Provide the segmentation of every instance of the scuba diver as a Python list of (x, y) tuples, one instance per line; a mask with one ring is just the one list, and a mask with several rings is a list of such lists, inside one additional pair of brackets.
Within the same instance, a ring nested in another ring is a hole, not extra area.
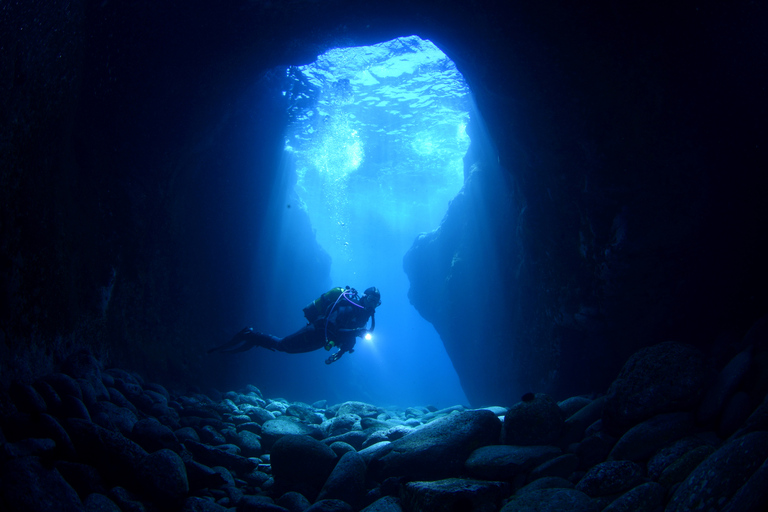
[[(353, 353), (357, 337), (364, 337), (375, 329), (375, 310), (381, 303), (379, 290), (374, 286), (365, 290), (362, 298), (356, 290), (348, 286), (345, 288), (334, 288), (327, 292), (304, 308), (304, 314), (308, 321), (306, 326), (294, 333), (281, 338), (268, 334), (256, 332), (250, 327), (244, 328), (227, 343), (209, 350), (208, 352), (231, 353), (244, 352), (256, 346), (288, 353), (302, 353), (324, 348), (328, 351), (337, 346), (338, 350), (324, 362), (330, 364), (340, 359), (345, 352)], [(371, 329), (365, 329), (369, 318), (371, 319)]]

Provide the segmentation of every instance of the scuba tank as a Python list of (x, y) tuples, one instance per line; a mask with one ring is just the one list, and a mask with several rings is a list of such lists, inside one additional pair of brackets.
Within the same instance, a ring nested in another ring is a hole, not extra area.
[(326, 292), (316, 299), (308, 304), (303, 310), (304, 315), (308, 322), (312, 323), (322, 316), (326, 316), (331, 312), (327, 310), (331, 305), (335, 305), (341, 296), (349, 288), (347, 285), (346, 289), (340, 287), (336, 287)]

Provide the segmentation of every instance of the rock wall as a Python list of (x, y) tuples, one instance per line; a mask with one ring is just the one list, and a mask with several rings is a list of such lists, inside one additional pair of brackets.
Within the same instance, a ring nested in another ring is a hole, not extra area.
[[(520, 8), (471, 45), (471, 55), (456, 60), (468, 79), (499, 155), (498, 163), (511, 177), (509, 208), (499, 208), (498, 223), (473, 223), (473, 212), (483, 208), (489, 197), (500, 197), (495, 180), (468, 180), (458, 205), (453, 205), (439, 230), (418, 239), (404, 263), (412, 282), (411, 301), (438, 329), (460, 374), (465, 391), (473, 404), (508, 403), (525, 391), (542, 389), (557, 395), (598, 390), (611, 380), (626, 357), (638, 347), (668, 339), (679, 339), (721, 353), (730, 349), (722, 332), (742, 332), (766, 309), (764, 255), (752, 236), (768, 213), (761, 197), (766, 191), (766, 179), (758, 169), (766, 163), (766, 152), (755, 140), (767, 132), (757, 113), (767, 110), (755, 87), (766, 75), (746, 62), (766, 58), (751, 52), (765, 45), (758, 41), (756, 19), (765, 19), (765, 10), (746, 7), (644, 9), (601, 5), (575, 9), (547, 2)], [(503, 320), (472, 312), (462, 297), (474, 297), (491, 282), (500, 290), (482, 310), (504, 302)], [(506, 264), (479, 272), (491, 263), (490, 253)], [(445, 263), (436, 269), (428, 264), (433, 260)]]
[[(50, 371), (62, 357), (86, 345), (110, 363), (141, 370), (160, 382), (216, 384), (225, 372), (199, 354), (244, 322), (253, 287), (264, 278), (252, 264), (264, 250), (255, 218), (265, 214), (282, 150), (280, 128), (285, 121), (273, 66), (306, 63), (329, 46), (371, 43), (415, 33), (434, 41), (452, 58), (468, 81), (499, 157), (467, 163), (477, 169), (439, 232), (421, 239), (411, 252), (414, 261), (433, 253), (445, 274), (413, 275), (412, 300), (441, 333), (472, 402), (515, 402), (521, 389), (533, 388), (557, 395), (604, 387), (634, 348), (672, 338), (706, 346), (722, 330), (742, 331), (767, 308), (760, 232), (766, 213), (766, 159), (765, 43), (760, 28), (767, 18), (765, 7), (745, 2), (724, 6), (625, 7), (609, 1), (584, 6), (553, 0), (510, 6), (503, 2), (339, 2), (187, 3), (182, 11), (170, 3), (56, 2), (9, 5), (0, 21), (2, 235), (0, 359), (3, 378), (29, 378)], [(484, 303), (459, 304), (481, 267), (492, 287), (512, 291), (504, 330), (478, 325), (483, 315), (465, 316), (470, 325), (455, 325), (455, 312)], [(500, 264), (491, 274), (471, 233), (492, 227)], [(473, 226), (473, 214), (489, 196), (505, 212), (503, 221), (493, 226)], [(493, 166), (500, 167), (512, 201), (494, 195)], [(322, 260), (311, 243), (302, 249), (311, 261)], [(318, 283), (325, 279), (321, 263), (314, 270)]]

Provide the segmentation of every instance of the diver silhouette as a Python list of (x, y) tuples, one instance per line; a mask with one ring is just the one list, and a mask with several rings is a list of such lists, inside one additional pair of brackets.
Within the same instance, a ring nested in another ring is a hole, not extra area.
[[(365, 290), (363, 297), (359, 297), (357, 290), (348, 286), (345, 288), (334, 288), (324, 294), (304, 308), (304, 314), (308, 321), (307, 325), (299, 330), (282, 338), (268, 334), (254, 331), (252, 327), (246, 327), (234, 336), (229, 342), (209, 350), (208, 353), (235, 353), (247, 351), (256, 346), (260, 346), (275, 351), (290, 353), (302, 353), (324, 348), (328, 351), (337, 346), (338, 350), (325, 361), (328, 365), (338, 360), (346, 352), (353, 353), (357, 337), (362, 337), (374, 330), (375, 324), (375, 310), (381, 303), (379, 290), (374, 286)], [(369, 318), (371, 319), (371, 329), (365, 329)]]

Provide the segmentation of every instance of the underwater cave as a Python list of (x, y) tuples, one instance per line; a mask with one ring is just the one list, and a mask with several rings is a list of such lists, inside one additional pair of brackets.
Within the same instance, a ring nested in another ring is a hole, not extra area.
[[(552, 470), (545, 459), (557, 460), (571, 488), (533, 491), (540, 502), (556, 501), (560, 491), (592, 511), (643, 493), (659, 509), (675, 512), (701, 504), (724, 510), (764, 511), (768, 376), (768, 254), (761, 237), (768, 214), (766, 7), (754, 2), (653, 5), (545, 0), (533, 3), (397, 1), (191, 2), (96, 2), (78, 1), (5, 5), (0, 22), (0, 224), (2, 239), (0, 334), (0, 508), (90, 510), (95, 504), (175, 510), (255, 509), (262, 503), (305, 511), (313, 501), (342, 501), (337, 510), (360, 510), (375, 503), (409, 511), (432, 510), (440, 503), (509, 512), (529, 502), (520, 486)], [(246, 326), (283, 336), (303, 326), (302, 308), (333, 286), (381, 289), (374, 338), (330, 366), (324, 350), (293, 355), (257, 347), (239, 355), (207, 354)], [(528, 444), (544, 448), (524, 471), (490, 466), (484, 456)], [(329, 476), (338, 466), (366, 483), (339, 490)], [(694, 469), (683, 475), (664, 473), (670, 452)], [(614, 471), (626, 485), (605, 495), (599, 475)], [(329, 448), (339, 435), (353, 449), (344, 455)], [(220, 467), (234, 479), (229, 487), (209, 472)], [(661, 435), (637, 442), (638, 428)], [(367, 449), (380, 442), (389, 443), (376, 455)], [(483, 483), (470, 490), (468, 476)]]
[[(270, 214), (263, 219), (274, 255), (284, 255), (297, 250), (297, 241), (286, 235), (286, 224), (298, 215), (307, 215), (318, 245), (330, 258), (330, 283), (363, 289), (375, 284), (382, 290), (384, 307), (379, 310), (376, 334), (370, 343), (361, 343), (353, 358), (348, 358), (334, 371), (332, 397), (336, 402), (356, 396), (372, 402), (408, 404), (426, 400), (441, 407), (466, 402), (456, 374), (435, 330), (418, 314), (408, 299), (409, 282), (402, 268), (402, 259), (418, 234), (438, 228), (447, 208), (464, 183), (464, 159), (470, 143), (466, 130), (472, 102), (467, 85), (451, 60), (432, 43), (411, 35), (371, 46), (331, 49), (310, 64), (288, 68), (283, 90), (289, 116), (281, 184), (284, 189), (273, 194)], [(315, 401), (330, 391), (299, 377), (318, 363), (318, 354), (270, 358), (258, 353), (253, 363), (261, 375), (273, 375), (277, 394)], [(276, 256), (271, 260), (273, 281), (264, 285), (276, 303), (284, 303), (298, 289), (308, 303), (319, 291), (303, 289), (299, 282), (307, 278), (290, 257)], [(303, 325), (297, 308), (270, 308), (261, 328), (271, 332), (292, 331)]]

